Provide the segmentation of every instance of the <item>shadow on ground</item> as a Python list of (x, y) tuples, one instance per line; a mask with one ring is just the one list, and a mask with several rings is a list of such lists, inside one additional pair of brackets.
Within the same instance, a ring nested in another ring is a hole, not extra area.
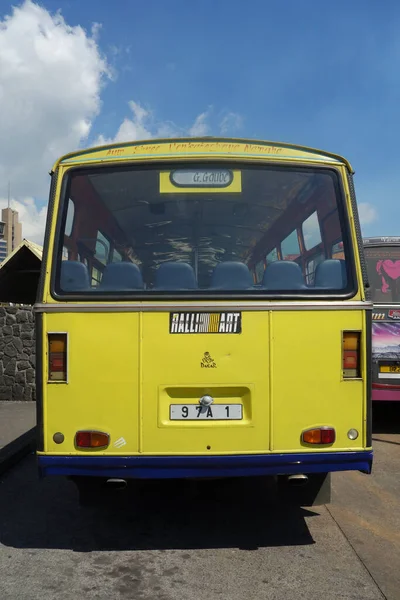
[(80, 509), (74, 484), (62, 478), (37, 479), (35, 456), (30, 456), (0, 482), (0, 545), (23, 548), (70, 549), (79, 552), (114, 550), (152, 550), (212, 548), (237, 548), (251, 550), (272, 546), (304, 545), (314, 543), (304, 518), (319, 513), (280, 504), (274, 484), (261, 478), (232, 480), (223, 482), (207, 481), (192, 483), (165, 481), (139, 483), (128, 491), (117, 491), (106, 507), (93, 509)]
[(382, 433), (393, 434), (400, 433), (400, 402), (373, 402), (373, 425), (372, 429), (374, 434), (378, 434)]

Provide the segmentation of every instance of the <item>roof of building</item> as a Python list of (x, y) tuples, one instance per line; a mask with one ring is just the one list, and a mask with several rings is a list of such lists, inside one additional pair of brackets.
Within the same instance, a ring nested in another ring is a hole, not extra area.
[(0, 265), (0, 302), (5, 303), (30, 304), (31, 306), (36, 300), (37, 290), (40, 276), (43, 248), (39, 245), (28, 240), (24, 239), (6, 258)]

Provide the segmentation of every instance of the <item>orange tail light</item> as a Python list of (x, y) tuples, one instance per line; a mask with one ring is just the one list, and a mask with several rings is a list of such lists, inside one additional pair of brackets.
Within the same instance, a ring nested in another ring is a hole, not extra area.
[(50, 381), (67, 382), (67, 334), (63, 333), (48, 333), (48, 344), (49, 346), (48, 350), (49, 362), (48, 368)]
[(103, 432), (94, 431), (86, 430), (78, 431), (75, 436), (75, 444), (77, 448), (90, 449), (103, 449), (108, 447), (110, 439), (108, 434)]
[(352, 378), (361, 378), (360, 359), (360, 349), (361, 333), (359, 332), (349, 331), (347, 332), (343, 332), (343, 362), (342, 366), (343, 372), (343, 377), (347, 379)]
[(314, 428), (303, 432), (301, 437), (303, 442), (308, 444), (319, 445), (324, 445), (333, 444), (336, 438), (335, 429), (331, 427), (322, 427), (318, 428)]

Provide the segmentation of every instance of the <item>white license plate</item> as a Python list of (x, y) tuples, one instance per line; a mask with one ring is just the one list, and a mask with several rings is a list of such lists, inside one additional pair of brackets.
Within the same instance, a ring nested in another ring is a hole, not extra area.
[(189, 421), (194, 420), (242, 420), (242, 404), (215, 404), (207, 407), (196, 404), (188, 404), (184, 405), (178, 404), (170, 405), (170, 420), (185, 420)]

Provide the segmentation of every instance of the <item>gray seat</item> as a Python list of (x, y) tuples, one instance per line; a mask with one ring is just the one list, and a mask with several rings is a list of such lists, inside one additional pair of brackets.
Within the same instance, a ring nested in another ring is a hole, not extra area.
[(90, 287), (88, 269), (84, 264), (78, 261), (62, 261), (61, 266), (60, 286), (62, 290), (66, 292), (87, 291)]
[(282, 291), (291, 290), (300, 290), (307, 289), (305, 284), (300, 266), (295, 261), (278, 261), (268, 264), (263, 275), (262, 287), (267, 290), (277, 290)]
[(116, 263), (112, 263), (106, 266), (99, 288), (106, 291), (128, 291), (140, 289), (144, 287), (141, 273), (139, 268), (136, 264), (129, 262), (120, 262)]
[(227, 261), (218, 264), (215, 268), (212, 277), (211, 288), (217, 290), (233, 290), (231, 291), (253, 289), (254, 283), (251, 274), (247, 266), (243, 262)]
[(314, 284), (316, 288), (334, 289), (332, 290), (343, 289), (347, 286), (347, 281), (346, 264), (344, 260), (334, 259), (327, 259), (316, 266)]
[(189, 290), (196, 289), (198, 286), (193, 268), (189, 264), (182, 262), (167, 262), (160, 265), (156, 272), (154, 289), (160, 291)]

